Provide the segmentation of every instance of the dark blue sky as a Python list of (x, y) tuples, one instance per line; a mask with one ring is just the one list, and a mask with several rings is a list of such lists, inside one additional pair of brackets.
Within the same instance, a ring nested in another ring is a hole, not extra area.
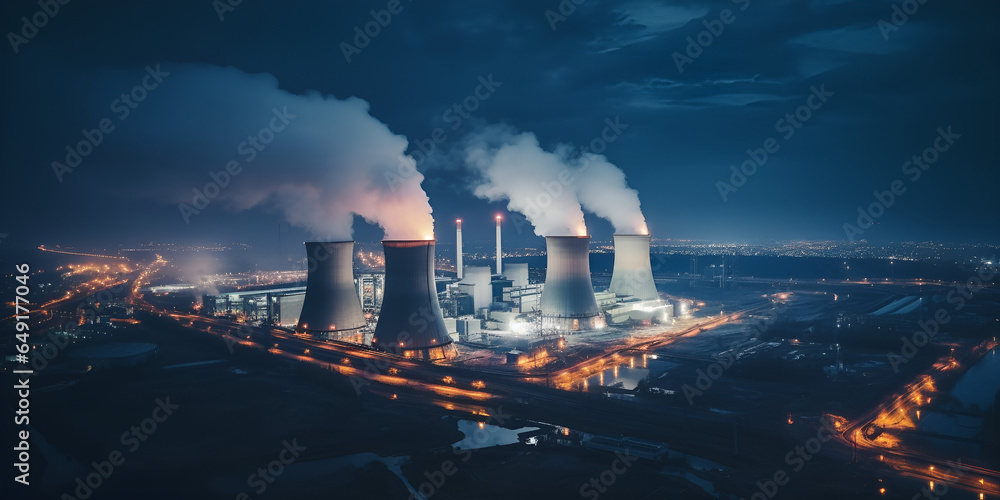
[[(371, 115), (411, 142), (429, 139), (440, 126), (448, 135), (420, 165), (441, 242), (453, 241), (453, 219), (463, 217), (468, 239), (492, 238), (492, 215), (504, 208), (478, 199), (469, 192), (470, 179), (454, 151), (466, 136), (498, 122), (535, 134), (546, 150), (562, 143), (583, 146), (600, 137), (609, 117), (627, 125), (604, 152), (637, 191), (654, 237), (721, 240), (780, 239), (845, 239), (844, 222), (857, 223), (858, 207), (874, 203), (873, 191), (886, 191), (898, 179), (905, 189), (861, 237), (876, 240), (1000, 241), (997, 134), (1000, 45), (995, 28), (1000, 3), (928, 1), (902, 23), (891, 2), (853, 1), (586, 2), (560, 20), (558, 1), (484, 2), (403, 2), (386, 26), (347, 63), (342, 45), (391, 2), (242, 2), (220, 20), (210, 0), (188, 2), (69, 2), (15, 52), (10, 39), (39, 9), (37, 2), (9, 1), (0, 7), (8, 45), (3, 48), (3, 232), (11, 245), (78, 244), (109, 246), (147, 241), (237, 241), (266, 246), (275, 240), (282, 213), (265, 205), (238, 211), (213, 203), (187, 225), (178, 214), (177, 199), (207, 180), (206, 171), (223, 169), (225, 155), (201, 152), (205, 140), (230, 153), (240, 137), (268, 116), (237, 115), (202, 98), (188, 98), (168, 78), (122, 120), (114, 99), (143, 80), (146, 65), (183, 73), (185, 68), (233, 67), (243, 73), (273, 75), (279, 88), (296, 95), (313, 91), (343, 99), (354, 96), (369, 102)], [(51, 164), (107, 117), (117, 128), (59, 183)], [(777, 148), (745, 183), (722, 199), (719, 183), (771, 137)], [(502, 83), (460, 123), (446, 111), (475, 93), (481, 76)], [(938, 128), (957, 133), (917, 180), (903, 163), (935, 146)], [(358, 221), (355, 225), (358, 240), (378, 240), (382, 231)], [(609, 238), (612, 226), (588, 215), (590, 233)], [(519, 235), (509, 226), (507, 234), (521, 244), (538, 243), (529, 229)], [(810, 103), (814, 109), (799, 109), (800, 129), (778, 120)], [(291, 229), (289, 239), (308, 239), (306, 231)], [(262, 174), (250, 167), (235, 182)], [(826, 90), (825, 100), (810, 97), (813, 88)], [(675, 52), (688, 57), (679, 71)], [(227, 86), (206, 93), (227, 94)], [(237, 124), (230, 131), (215, 123)]]

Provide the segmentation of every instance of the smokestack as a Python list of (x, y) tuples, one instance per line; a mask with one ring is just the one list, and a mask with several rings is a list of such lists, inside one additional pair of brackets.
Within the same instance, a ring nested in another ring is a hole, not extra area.
[(502, 217), (498, 214), (496, 217), (496, 274), (502, 274), (502, 259), (501, 236), (501, 225)]
[(308, 264), (306, 293), (296, 332), (306, 333), (343, 340), (352, 340), (360, 343), (361, 330), (366, 324), (354, 283), (353, 266), (354, 241), (340, 242), (305, 242)]
[(622, 234), (614, 234), (615, 254), (613, 272), (609, 290), (620, 296), (631, 296), (643, 300), (651, 300), (659, 298), (653, 279), (650, 260), (650, 235)]
[(410, 357), (431, 360), (445, 359), (453, 356), (455, 349), (444, 322), (437, 295), (434, 273), (435, 240), (387, 240), (383, 242), (385, 258), (385, 287), (382, 306), (372, 341), (373, 347)]
[(512, 286), (517, 287), (526, 287), (529, 283), (529, 265), (526, 263), (508, 263), (506, 266), (506, 272), (505, 276), (512, 281)]
[(569, 331), (591, 330), (602, 328), (606, 325), (603, 315), (597, 304), (591, 279), (589, 263), (589, 236), (546, 236), (547, 256), (546, 282), (541, 295), (540, 304), (542, 315), (542, 328)]
[(463, 256), (462, 243), (463, 245), (462, 236), (462, 219), (456, 219), (456, 236), (457, 240), (456, 259), (457, 277), (460, 281), (463, 277)]

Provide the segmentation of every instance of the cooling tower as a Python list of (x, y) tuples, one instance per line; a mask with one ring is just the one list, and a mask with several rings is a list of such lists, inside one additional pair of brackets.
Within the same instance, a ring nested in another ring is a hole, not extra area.
[(653, 279), (650, 260), (650, 235), (636, 235), (614, 234), (615, 248), (615, 257), (612, 277), (609, 290), (620, 296), (632, 296), (641, 300), (653, 300), (659, 298)]
[(387, 240), (383, 242), (385, 258), (385, 288), (381, 310), (371, 344), (376, 348), (410, 357), (433, 360), (451, 357), (455, 350), (443, 319), (437, 295), (434, 273), (435, 242), (431, 240)]
[(529, 283), (529, 265), (526, 263), (507, 263), (505, 266), (505, 276), (513, 282), (512, 285), (515, 287), (526, 287)]
[(361, 329), (367, 324), (362, 312), (360, 301), (355, 287), (353, 271), (353, 241), (341, 242), (305, 242), (308, 264), (306, 293), (298, 323), (295, 332), (314, 334), (322, 337), (361, 343), (362, 337)]
[(491, 269), (485, 266), (480, 267), (472, 266), (467, 266), (464, 270), (464, 278), (461, 284), (474, 285), (473, 292), (474, 307), (477, 315), (480, 309), (489, 307), (492, 302), (492, 288), (491, 284), (492, 280)]
[(551, 329), (568, 331), (591, 330), (605, 327), (605, 319), (597, 304), (591, 279), (589, 264), (589, 236), (546, 236), (547, 255), (546, 282), (541, 294), (540, 304), (542, 315), (542, 330)]

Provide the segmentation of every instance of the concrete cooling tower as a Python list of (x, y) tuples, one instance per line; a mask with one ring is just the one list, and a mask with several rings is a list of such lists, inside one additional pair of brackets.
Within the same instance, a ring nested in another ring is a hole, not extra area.
[(540, 301), (543, 330), (579, 331), (603, 328), (606, 324), (603, 314), (597, 304), (591, 278), (589, 263), (589, 236), (546, 236), (547, 255), (546, 279)]
[(353, 266), (353, 241), (341, 242), (305, 242), (308, 264), (306, 293), (296, 332), (313, 334), (322, 337), (361, 343), (362, 334), (361, 330), (366, 324), (354, 283)]
[(511, 280), (514, 287), (526, 287), (529, 283), (529, 265), (526, 263), (507, 263), (504, 267), (506, 277)]
[(609, 290), (620, 296), (631, 296), (643, 300), (653, 300), (659, 298), (653, 279), (650, 260), (650, 235), (636, 235), (614, 234), (615, 256), (612, 277)]
[(434, 240), (387, 240), (383, 242), (385, 258), (385, 288), (381, 310), (372, 341), (373, 347), (413, 358), (432, 360), (451, 358), (456, 350), (444, 322), (437, 295), (434, 273), (435, 245)]

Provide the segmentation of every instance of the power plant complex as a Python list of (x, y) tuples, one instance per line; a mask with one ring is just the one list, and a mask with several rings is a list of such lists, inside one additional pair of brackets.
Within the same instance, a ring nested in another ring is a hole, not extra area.
[(411, 358), (432, 361), (452, 359), (458, 354), (458, 346), (529, 351), (570, 336), (665, 322), (688, 313), (688, 302), (662, 299), (655, 286), (650, 257), (650, 235), (641, 234), (614, 234), (614, 264), (608, 289), (595, 290), (590, 267), (590, 236), (546, 236), (544, 281), (532, 283), (528, 262), (502, 262), (501, 217), (497, 215), (495, 269), (488, 265), (464, 265), (462, 219), (456, 220), (455, 277), (435, 276), (435, 240), (383, 240), (384, 273), (354, 274), (354, 241), (306, 242), (306, 286), (230, 293), (204, 297), (210, 313), (241, 314), (248, 320), (279, 326), (294, 325), (294, 333), (321, 339), (359, 344)]

